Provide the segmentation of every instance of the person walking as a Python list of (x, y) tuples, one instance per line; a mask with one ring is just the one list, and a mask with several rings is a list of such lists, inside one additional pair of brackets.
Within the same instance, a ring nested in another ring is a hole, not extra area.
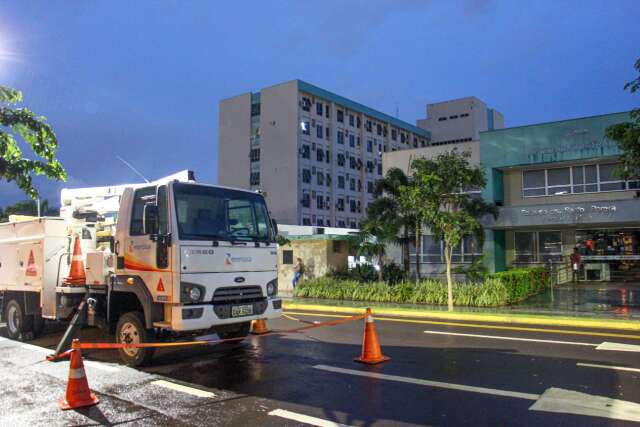
[(581, 263), (581, 257), (580, 255), (577, 247), (575, 247), (573, 252), (570, 256), (570, 260), (572, 272), (572, 282), (576, 283), (579, 279), (579, 275)]
[(304, 266), (301, 258), (299, 257), (297, 258), (296, 259), (296, 263), (294, 266), (294, 274), (292, 282), (293, 289), (295, 289), (301, 278), (303, 273), (304, 273)]

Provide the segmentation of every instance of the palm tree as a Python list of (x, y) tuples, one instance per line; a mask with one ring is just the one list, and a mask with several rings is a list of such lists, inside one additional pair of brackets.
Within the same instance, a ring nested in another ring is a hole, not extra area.
[(394, 223), (387, 221), (380, 221), (375, 218), (366, 218), (362, 223), (361, 228), (356, 237), (357, 249), (357, 254), (376, 260), (379, 266), (378, 275), (378, 280), (383, 282), (383, 271), (386, 259), (386, 252), (387, 244), (397, 243), (397, 228)]
[(373, 221), (386, 224), (385, 228), (389, 230), (395, 230), (394, 236), (397, 238), (391, 243), (400, 245), (402, 249), (403, 269), (408, 273), (410, 269), (410, 261), (409, 250), (410, 234), (416, 222), (415, 215), (410, 211), (403, 208), (400, 202), (401, 192), (401, 187), (410, 185), (411, 181), (409, 177), (400, 169), (395, 167), (389, 169), (383, 178), (377, 181), (374, 188), (374, 195), (376, 198), (369, 206), (367, 210), (367, 218)]

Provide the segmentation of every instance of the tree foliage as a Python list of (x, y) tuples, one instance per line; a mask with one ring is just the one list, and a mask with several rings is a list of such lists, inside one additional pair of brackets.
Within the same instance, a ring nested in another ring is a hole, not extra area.
[[(622, 152), (620, 159), (623, 167), (617, 172), (621, 179), (630, 180), (640, 179), (640, 107), (631, 111), (631, 121), (610, 126), (606, 130), (606, 136), (615, 141)], [(638, 72), (639, 76), (633, 80), (625, 84), (624, 89), (634, 93), (640, 90), (640, 58), (635, 62), (634, 67)]]
[[(55, 157), (58, 146), (58, 141), (50, 125), (46, 122), (46, 118), (37, 115), (25, 107), (15, 108), (15, 104), (22, 102), (23, 98), (21, 92), (8, 87), (0, 86), (0, 180), (14, 183), (34, 200), (39, 194), (33, 183), (33, 175), (42, 175), (55, 180), (66, 180), (66, 173), (62, 165)], [(20, 139), (29, 146), (35, 155), (33, 159), (26, 157), (19, 144)]]
[[(18, 202), (3, 209), (0, 207), (0, 222), (7, 222), (10, 215), (23, 215), (36, 216), (38, 213), (38, 209), (36, 201), (32, 200), (27, 200)], [(50, 208), (48, 201), (46, 199), (41, 202), (40, 209), (40, 214), (43, 216), (58, 216), (58, 208)]]
[(486, 184), (484, 173), (478, 166), (471, 166), (468, 160), (471, 154), (467, 152), (459, 153), (455, 148), (449, 152), (442, 153), (431, 159), (421, 158), (414, 160), (412, 164), (414, 185), (403, 188), (406, 204), (418, 213), (418, 217), (428, 226), (436, 238), (443, 241), (448, 287), (448, 302), (449, 310), (453, 310), (453, 294), (452, 261), (454, 248), (461, 244), (463, 237), (470, 235), (480, 235), (483, 229), (478, 219), (485, 214), (495, 212), (495, 208), (478, 199), (472, 198), (468, 191), (483, 188)]

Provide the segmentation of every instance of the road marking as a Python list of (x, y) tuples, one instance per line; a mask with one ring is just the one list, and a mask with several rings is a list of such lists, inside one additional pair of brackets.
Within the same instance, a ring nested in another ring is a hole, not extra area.
[(176, 391), (178, 391), (199, 397), (204, 397), (211, 398), (215, 397), (215, 394), (211, 392), (179, 384), (163, 380), (155, 380), (151, 384), (155, 385)]
[(574, 391), (557, 388), (549, 388), (540, 397), (528, 410), (562, 413), (567, 413), (579, 415), (601, 417), (620, 420), (635, 421), (640, 421), (640, 404), (632, 402), (614, 399), (602, 396), (591, 395)]
[(553, 387), (548, 389), (541, 395), (479, 387), (425, 380), (406, 377), (354, 370), (322, 365), (315, 365), (314, 368), (332, 372), (401, 382), (419, 385), (507, 397), (517, 398), (537, 401), (530, 406), (528, 410), (561, 413), (566, 413), (580, 415), (632, 421), (640, 421), (640, 404), (633, 402), (614, 399), (602, 396), (597, 396)]
[(299, 422), (315, 426), (322, 427), (348, 427), (347, 425), (338, 423), (331, 421), (297, 413), (281, 409), (277, 409), (268, 413), (268, 415), (275, 416)]
[[(562, 334), (573, 335), (598, 336), (622, 338), (640, 340), (640, 335), (635, 335), (587, 331), (567, 330), (521, 327), (516, 327), (496, 325), (475, 324), (454, 322), (430, 321), (423, 320), (403, 319), (383, 317), (375, 317), (376, 321), (385, 321), (405, 323), (426, 324), (432, 324), (448, 326), (454, 326), (474, 328), (508, 330)], [(296, 312), (286, 312), (286, 314), (302, 315), (306, 316), (333, 317), (343, 318), (352, 316)]]
[(531, 400), (537, 400), (541, 395), (535, 394), (527, 393), (472, 386), (435, 381), (392, 375), (334, 367), (325, 365), (316, 365), (312, 368), (338, 373), (393, 381), (413, 384), (425, 386), (442, 388), (463, 391), (500, 396), (517, 398)]
[(6, 341), (9, 339), (2, 337), (0, 337), (0, 341)]
[(616, 370), (623, 371), (636, 372), (640, 372), (640, 368), (634, 368), (606, 365), (597, 364), (583, 363), (580, 362), (575, 365), (585, 367), (599, 368)]
[(555, 344), (579, 345), (584, 346), (590, 346), (595, 347), (599, 344), (593, 343), (562, 341), (553, 340), (535, 339), (528, 338), (510, 337), (500, 336), (486, 335), (470, 334), (449, 332), (439, 331), (423, 331), (427, 334), (448, 335), (460, 336), (478, 338), (483, 338), (501, 340), (509, 340), (518, 341), (535, 342)]
[(595, 350), (606, 350), (619, 351), (636, 352), (640, 352), (640, 345), (625, 344), (621, 343), (603, 342)]

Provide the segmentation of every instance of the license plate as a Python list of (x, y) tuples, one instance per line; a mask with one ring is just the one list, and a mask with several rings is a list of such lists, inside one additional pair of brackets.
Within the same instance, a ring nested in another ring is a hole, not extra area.
[(238, 306), (232, 306), (231, 311), (231, 316), (234, 317), (248, 316), (253, 314), (253, 305), (242, 305)]

